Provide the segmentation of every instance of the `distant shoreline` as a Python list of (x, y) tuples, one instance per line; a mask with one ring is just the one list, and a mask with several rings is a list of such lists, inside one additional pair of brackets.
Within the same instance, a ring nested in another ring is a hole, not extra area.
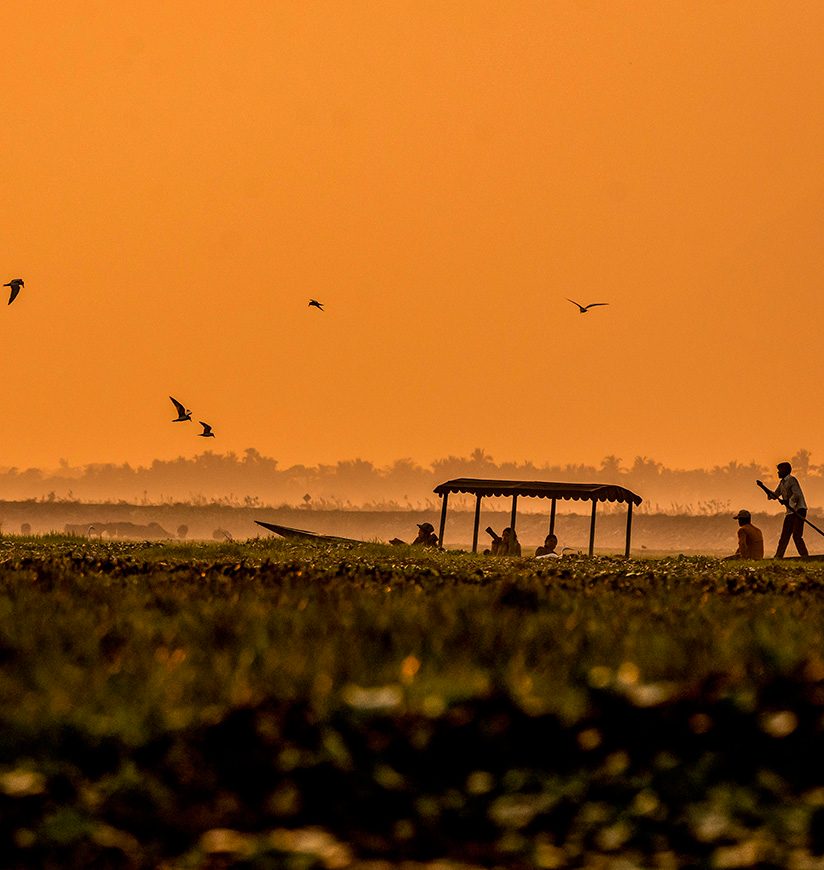
[[(371, 541), (387, 541), (395, 537), (411, 541), (418, 523), (429, 521), (438, 529), (440, 514), (433, 510), (383, 510), (351, 509), (319, 510), (290, 507), (166, 504), (93, 503), (27, 500), (23, 501), (0, 501), (0, 532), (5, 535), (64, 533), (67, 525), (78, 527), (77, 533), (87, 533), (89, 526), (116, 523), (146, 526), (153, 523), (162, 530), (153, 535), (138, 531), (124, 537), (134, 539), (225, 540), (229, 537), (238, 540), (268, 535), (254, 523), (258, 519), (316, 532)], [(677, 554), (730, 555), (736, 548), (736, 524), (729, 513), (711, 515), (636, 514), (633, 524), (633, 556)], [(602, 512), (597, 517), (597, 549), (599, 553), (623, 551), (625, 514)], [(556, 528), (561, 546), (584, 550), (588, 541), (589, 514), (558, 514)], [(445, 537), (446, 548), (467, 549), (471, 548), (473, 511), (450, 510)], [(518, 515), (518, 535), (525, 550), (539, 545), (547, 531), (548, 519), (545, 514), (523, 512)], [(753, 514), (754, 523), (763, 530), (768, 554), (778, 536), (783, 514)], [(509, 511), (483, 511), (480, 529), (490, 525), (499, 532), (509, 523)], [(812, 553), (824, 552), (824, 538), (809, 530), (806, 539)], [(488, 546), (488, 538), (482, 531), (478, 549)], [(822, 521), (818, 511), (813, 510), (810, 517)], [(180, 537), (181, 526), (186, 526), (185, 536)]]

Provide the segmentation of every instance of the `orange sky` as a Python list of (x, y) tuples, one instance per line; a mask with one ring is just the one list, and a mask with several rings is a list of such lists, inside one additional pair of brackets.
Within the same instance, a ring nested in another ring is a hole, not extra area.
[[(27, 280), (18, 301), (0, 310), (4, 364), (0, 465), (132, 461), (254, 446), (288, 465), (362, 456), (382, 463), (406, 455), (424, 461), (482, 446), (497, 459), (572, 462), (647, 455), (674, 466), (699, 466), (753, 459), (771, 464), (805, 446), (824, 462), (824, 375), (820, 347), (824, 322), (824, 5), (817, 2), (388, 2), (42, 2), (5, 1), (0, 8), (6, 58), (2, 77), (0, 277)], [(172, 424), (171, 392), (219, 433), (214, 443), (193, 437), (198, 428)], [(565, 297), (611, 305), (579, 316)], [(311, 295), (327, 304), (324, 313), (305, 307)]]

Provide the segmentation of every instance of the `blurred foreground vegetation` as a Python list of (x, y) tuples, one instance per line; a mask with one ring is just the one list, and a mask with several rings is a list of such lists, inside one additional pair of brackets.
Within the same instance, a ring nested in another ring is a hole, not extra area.
[(766, 562), (759, 565), (691, 558), (638, 561), (574, 558), (548, 563), (375, 546), (298, 545), (268, 540), (221, 544), (127, 544), (48, 537), (0, 539), (0, 849), (10, 867), (387, 867), (396, 865), (542, 867), (824, 867), (824, 565)]

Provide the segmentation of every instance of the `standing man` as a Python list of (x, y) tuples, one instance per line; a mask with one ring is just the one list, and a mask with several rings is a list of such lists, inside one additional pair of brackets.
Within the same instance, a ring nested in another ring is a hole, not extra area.
[(804, 496), (797, 478), (791, 474), (792, 468), (790, 462), (782, 462), (777, 465), (777, 472), (780, 480), (775, 492), (767, 496), (772, 499), (778, 499), (786, 508), (786, 513), (783, 524), (775, 555), (776, 559), (783, 558), (790, 538), (792, 537), (800, 556), (807, 556), (808, 552), (803, 536), (807, 506)]

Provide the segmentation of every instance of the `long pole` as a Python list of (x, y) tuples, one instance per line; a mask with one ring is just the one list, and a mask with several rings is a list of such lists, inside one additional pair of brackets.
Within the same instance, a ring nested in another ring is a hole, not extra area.
[(633, 516), (633, 502), (629, 500), (628, 506), (626, 528), (625, 558), (629, 558), (630, 554), (631, 544), (632, 516)]
[(512, 505), (511, 512), (510, 527), (514, 533), (516, 526), (516, 519), (517, 503), (518, 495), (514, 494), (512, 498)]
[(472, 552), (476, 554), (477, 550), (481, 507), (482, 496), (479, 494), (476, 495), (476, 502), (474, 518)]
[(756, 483), (767, 495), (778, 500), (780, 504), (784, 505), (789, 511), (802, 519), (807, 524), (812, 527), (815, 531), (824, 536), (824, 531), (809, 520), (804, 516), (800, 515), (797, 511), (789, 507), (785, 500), (778, 498), (773, 491), (769, 490), (759, 479)]
[(554, 497), (551, 501), (551, 506), (549, 527), (548, 534), (554, 534), (554, 532), (556, 517), (557, 500)]
[(596, 512), (597, 500), (593, 497), (592, 504), (589, 543), (589, 557), (593, 556), (594, 552), (595, 526), (596, 518)]
[(444, 535), (446, 523), (446, 518), (449, 492), (444, 492), (442, 496), (442, 507), (438, 540), (440, 549), (443, 549), (444, 545)]

